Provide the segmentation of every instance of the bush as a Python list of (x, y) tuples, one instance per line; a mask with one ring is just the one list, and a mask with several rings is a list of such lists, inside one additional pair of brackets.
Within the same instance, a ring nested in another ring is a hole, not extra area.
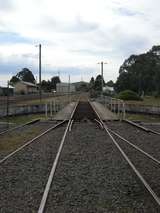
[(117, 98), (124, 100), (131, 100), (142, 101), (142, 98), (138, 96), (138, 94), (133, 91), (129, 90), (127, 90), (120, 92), (117, 96)]
[(96, 98), (102, 93), (100, 91), (92, 90), (90, 90), (90, 98)]

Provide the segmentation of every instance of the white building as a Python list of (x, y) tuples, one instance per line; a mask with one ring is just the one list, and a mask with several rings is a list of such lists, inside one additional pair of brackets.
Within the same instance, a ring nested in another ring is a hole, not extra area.
[(56, 92), (61, 93), (67, 93), (71, 92), (71, 93), (76, 91), (75, 86), (73, 84), (65, 83), (57, 83), (56, 86)]
[(114, 88), (112, 87), (107, 86), (103, 87), (103, 92), (105, 92), (111, 95), (114, 94)]

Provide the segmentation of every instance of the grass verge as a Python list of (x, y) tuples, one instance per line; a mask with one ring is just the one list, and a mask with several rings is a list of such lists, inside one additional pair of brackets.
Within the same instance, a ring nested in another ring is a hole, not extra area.
[(160, 116), (152, 115), (138, 114), (131, 114), (127, 113), (126, 115), (126, 119), (128, 119), (134, 121), (150, 122), (154, 123), (155, 122), (160, 122)]

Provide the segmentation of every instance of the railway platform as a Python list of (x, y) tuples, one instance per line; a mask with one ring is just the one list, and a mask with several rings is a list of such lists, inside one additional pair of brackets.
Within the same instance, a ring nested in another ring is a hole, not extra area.
[(61, 120), (69, 120), (72, 112), (74, 108), (76, 103), (74, 102), (73, 102), (69, 104), (57, 113), (53, 118), (53, 120), (58, 120), (56, 121)]
[[(106, 108), (101, 104), (97, 102), (91, 102), (91, 103), (96, 110), (100, 116), (101, 119), (104, 120), (118, 120), (117, 116), (109, 110)], [(76, 103), (74, 102), (73, 102), (69, 104), (55, 115), (53, 118), (53, 120), (67, 120), (69, 119), (74, 108)]]
[(96, 110), (100, 116), (101, 119), (104, 120), (118, 120), (117, 116), (115, 116), (117, 115), (111, 112), (111, 111), (106, 108), (101, 104), (97, 102), (91, 102), (93, 106)]

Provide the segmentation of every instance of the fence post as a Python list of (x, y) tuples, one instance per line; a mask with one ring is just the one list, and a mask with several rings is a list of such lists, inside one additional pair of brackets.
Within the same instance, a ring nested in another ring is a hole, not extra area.
[(126, 115), (126, 113), (125, 104), (123, 100), (123, 119), (125, 119)]
[(47, 120), (48, 117), (48, 104), (46, 102), (45, 107), (45, 116)]
[(50, 101), (50, 117), (52, 117), (52, 101)]
[(112, 111), (112, 97), (110, 102), (111, 108), (111, 113)]
[(120, 113), (120, 100), (118, 98), (117, 102), (118, 100), (118, 107), (117, 105), (118, 109), (118, 119), (120, 116), (119, 117)]
[(116, 99), (114, 99), (114, 113), (116, 113)]
[(56, 112), (55, 105), (55, 98), (53, 102), (53, 106), (54, 114)]

